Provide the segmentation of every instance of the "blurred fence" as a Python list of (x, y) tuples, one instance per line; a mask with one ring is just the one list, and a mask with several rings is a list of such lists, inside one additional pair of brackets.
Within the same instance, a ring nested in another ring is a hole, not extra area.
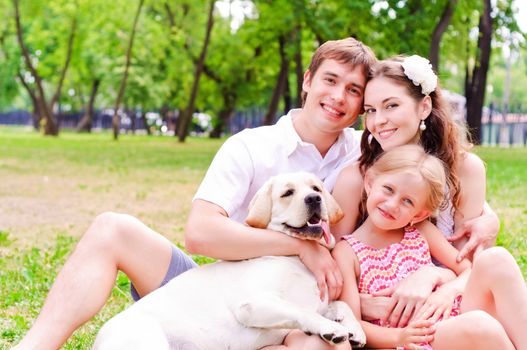
[(481, 130), (482, 144), (490, 146), (500, 146), (504, 147), (513, 146), (527, 146), (527, 114), (510, 113), (505, 116), (501, 113), (492, 113), (485, 109), (482, 119), (482, 128)]
[[(521, 114), (509, 113), (505, 118), (502, 114), (497, 112), (491, 113), (487, 108), (483, 112), (481, 133), (482, 139), (482, 144), (490, 146), (527, 146), (527, 114)], [(254, 108), (244, 111), (239, 111), (234, 114), (227, 125), (227, 133), (234, 134), (246, 128), (252, 128), (262, 125), (264, 117), (266, 111), (261, 108)], [(26, 111), (14, 111), (6, 113), (0, 113), (0, 125), (23, 125), (32, 126), (32, 121), (31, 114)], [(135, 117), (129, 113), (121, 113), (121, 129), (125, 131), (136, 130), (146, 130), (143, 119), (136, 114)], [(112, 129), (113, 110), (102, 110), (95, 113), (93, 124), (93, 130), (108, 129)], [(61, 128), (76, 129), (82, 114), (78, 113), (63, 113), (58, 116)]]
[[(5, 113), (0, 113), (0, 125), (23, 125), (32, 126), (33, 124), (31, 113), (27, 111), (13, 111)], [(113, 110), (103, 110), (101, 111), (97, 111), (94, 115), (92, 128), (96, 130), (99, 129), (112, 129), (112, 124)], [(60, 113), (57, 117), (59, 122), (60, 128), (76, 129), (79, 122), (83, 115), (80, 113)], [(133, 121), (131, 117), (124, 113), (121, 113), (121, 129), (128, 130), (141, 130), (145, 129), (143, 120), (137, 117)]]

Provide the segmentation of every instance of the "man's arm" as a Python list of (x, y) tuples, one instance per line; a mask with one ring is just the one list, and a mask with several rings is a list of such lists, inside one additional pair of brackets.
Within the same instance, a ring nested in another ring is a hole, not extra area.
[(192, 205), (185, 232), (185, 242), (187, 250), (192, 253), (204, 255), (219, 259), (230, 260), (239, 260), (268, 255), (283, 256), (298, 255), (307, 268), (314, 274), (322, 296), (328, 287), (330, 299), (335, 300), (340, 293), (342, 286), (342, 276), (335, 262), (326, 248), (313, 241), (306, 241), (290, 237), (282, 233), (250, 227), (237, 222), (229, 218), (227, 214), (220, 206), (204, 200), (195, 199)]

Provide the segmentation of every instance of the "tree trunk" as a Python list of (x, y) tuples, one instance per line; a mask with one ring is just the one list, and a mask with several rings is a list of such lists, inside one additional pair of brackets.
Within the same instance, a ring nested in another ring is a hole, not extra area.
[(61, 93), (64, 80), (70, 63), (73, 50), (73, 45), (76, 31), (76, 27), (77, 23), (76, 17), (74, 17), (72, 21), (70, 34), (69, 37), (68, 42), (66, 59), (63, 67), (61, 73), (57, 87), (55, 93), (52, 98), (50, 104), (50, 108), (53, 112), (55, 104), (59, 101)]
[(194, 110), (199, 84), (200, 78), (203, 71), (207, 50), (209, 45), (211, 32), (214, 22), (213, 14), (214, 10), (215, 0), (211, 1), (208, 13), (208, 18), (204, 42), (200, 56), (196, 66), (193, 85), (191, 91), (191, 95), (186, 108), (183, 113), (179, 116), (177, 126), (177, 136), (180, 142), (184, 142), (188, 134), (190, 124)]
[(295, 32), (295, 42), (296, 46), (294, 58), (295, 62), (296, 87), (296, 98), (295, 107), (299, 109), (302, 105), (302, 91), (304, 68), (302, 64), (302, 53), (301, 55), (302, 47), (301, 45), (302, 41), (302, 30), (299, 24)]
[(57, 135), (58, 129), (55, 124), (56, 124), (52, 116), (52, 112), (47, 104), (41, 76), (38, 73), (32, 62), (27, 48), (24, 42), (19, 7), (19, 0), (13, 0), (13, 3), (15, 11), (15, 22), (18, 42), (21, 49), (24, 60), (33, 77), (34, 77), (37, 90), (35, 94), (37, 107), (42, 116), (44, 127), (44, 133), (47, 135)]
[(219, 113), (217, 122), (213, 129), (209, 135), (210, 138), (219, 138), (225, 130), (225, 128), (229, 121), (234, 111), (237, 97), (234, 92), (224, 91), (223, 96), (224, 103), (223, 107)]
[(148, 136), (152, 135), (152, 132), (147, 122), (146, 113), (147, 112), (143, 109), (141, 112), (140, 118), (142, 121)]
[(467, 121), (472, 141), (476, 144), (481, 144), (481, 119), (486, 87), (487, 76), (489, 65), (491, 50), (492, 29), (491, 8), (491, 0), (484, 0), (483, 14), (480, 16), (479, 27), (478, 46), (477, 55), (471, 76), (469, 77), (467, 85), (468, 89), (466, 92), (467, 104)]
[(36, 95), (32, 88), (25, 82), (24, 78), (20, 72), (19, 70), (17, 74), (19, 80), (26, 90), (32, 102), (33, 109), (32, 112), (32, 120), (33, 126), (35, 130), (39, 130), (40, 126), (40, 122), (42, 117), (39, 108), (39, 103)]
[(121, 82), (119, 90), (114, 108), (114, 114), (112, 120), (112, 125), (114, 140), (118, 139), (120, 124), (120, 118), (118, 113), (122, 98), (123, 98), (126, 86), (128, 76), (128, 72), (131, 61), (132, 52), (133, 44), (136, 32), (137, 25), (141, 10), (145, 0), (139, 0), (139, 2), (133, 23), (130, 38), (127, 49), (126, 56), (125, 70)]
[(283, 96), (284, 104), (284, 113), (282, 114), (287, 114), (287, 113), (292, 107), (291, 91), (290, 86), (288, 70), (286, 74), (284, 81), (285, 80)]
[(96, 79), (92, 82), (92, 86), (88, 103), (86, 106), (84, 115), (79, 122), (77, 129), (78, 132), (86, 132), (90, 133), (93, 126), (94, 110), (94, 106), (95, 100), (101, 80), (100, 79)]
[(439, 64), (440, 44), (442, 36), (446, 30), (449, 24), (453, 14), (456, 5), (458, 0), (448, 0), (446, 4), (440, 19), (433, 32), (432, 36), (432, 40), (431, 44), (429, 57), (434, 70), (439, 73)]
[(288, 67), (289, 63), (287, 56), (285, 52), (285, 40), (284, 36), (280, 36), (279, 40), (281, 63), (280, 69), (275, 88), (266, 114), (263, 121), (264, 125), (270, 125), (274, 124), (275, 120), (275, 116), (277, 111), (280, 98), (283, 93), (285, 88), (288, 71)]

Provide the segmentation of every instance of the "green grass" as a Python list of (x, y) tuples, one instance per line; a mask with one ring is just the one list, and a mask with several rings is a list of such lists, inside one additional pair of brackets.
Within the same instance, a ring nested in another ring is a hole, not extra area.
[[(44, 137), (24, 129), (0, 127), (0, 195), (3, 201), (19, 201), (25, 206), (18, 212), (14, 210), (12, 215), (25, 214), (28, 203), (48, 198), (49, 212), (57, 211), (55, 204), (62, 197), (81, 198), (70, 203), (79, 207), (78, 212), (83, 212), (84, 201), (103, 196), (109, 201), (115, 201), (110, 208), (123, 209), (128, 202), (138, 203), (137, 215), (144, 221), (177, 242), (181, 242), (181, 234), (192, 193), (199, 183), (215, 152), (223, 141), (191, 138), (184, 144), (178, 143), (174, 138), (122, 135), (118, 142), (113, 141), (109, 133), (82, 135), (64, 132), (57, 138)], [(16, 343), (28, 329), (41, 308), (45, 297), (58, 272), (89, 222), (82, 224), (74, 223), (73, 218), (50, 220), (50, 227), (44, 228), (39, 223), (28, 227), (21, 225), (3, 226), (0, 212), (0, 349), (7, 349)], [(476, 152), (486, 161), (488, 172), (488, 201), (498, 214), (502, 222), (499, 243), (512, 251), (522, 269), (527, 276), (527, 209), (525, 200), (527, 196), (527, 149), (476, 148)], [(97, 331), (104, 321), (131, 303), (128, 278), (120, 273), (108, 304), (95, 318), (75, 333), (63, 349), (85, 349), (90, 347)], [(180, 195), (187, 206), (179, 205), (168, 201)], [(8, 180), (18, 188), (1, 187)], [(210, 262), (206, 257), (194, 257), (200, 263)], [(89, 218), (97, 214), (89, 209), (84, 209)], [(53, 193), (47, 193), (46, 188), (57, 186)], [(32, 220), (32, 216), (25, 215), (23, 220)], [(161, 209), (168, 206), (165, 213)], [(161, 195), (168, 191), (168, 196)], [(83, 222), (83, 216), (78, 221)]]

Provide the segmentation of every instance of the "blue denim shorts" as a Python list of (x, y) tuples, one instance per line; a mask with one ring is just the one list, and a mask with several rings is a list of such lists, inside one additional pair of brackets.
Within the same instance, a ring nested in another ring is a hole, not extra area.
[[(158, 288), (163, 286), (167, 283), (172, 279), (182, 273), (188, 270), (197, 266), (197, 264), (187, 255), (180, 249), (174, 245), (172, 245), (172, 255), (169, 267), (167, 272), (163, 280)], [(141, 298), (132, 283), (130, 287), (132, 297), (136, 302)]]

